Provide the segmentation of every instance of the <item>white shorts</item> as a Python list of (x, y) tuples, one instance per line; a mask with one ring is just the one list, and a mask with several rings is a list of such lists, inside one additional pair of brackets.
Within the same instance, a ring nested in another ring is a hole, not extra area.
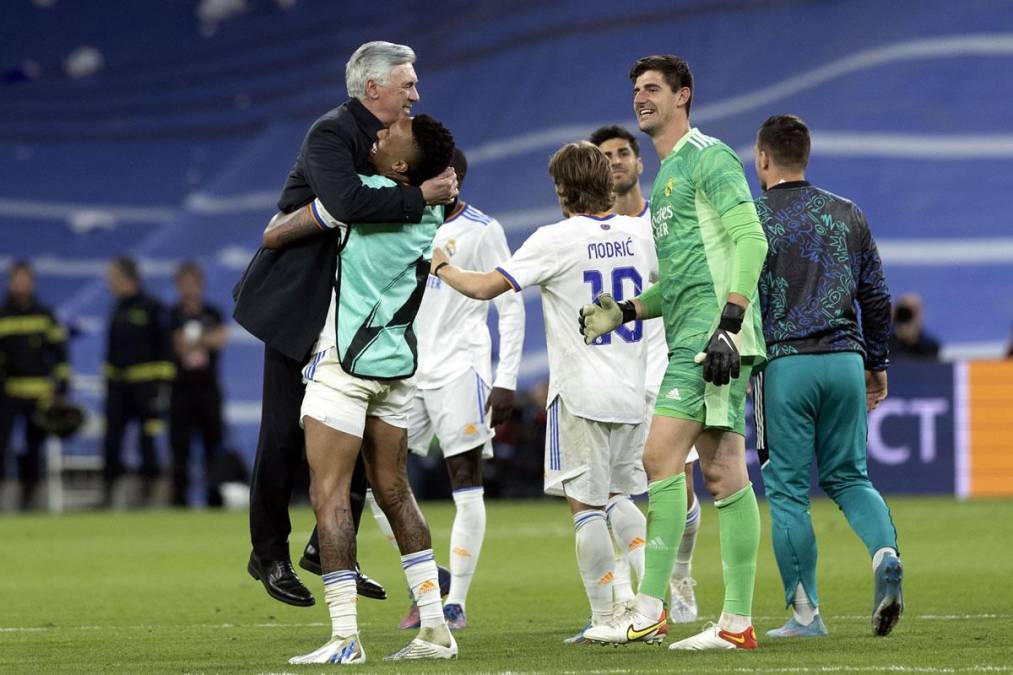
[(442, 387), (434, 389), (417, 389), (413, 398), (408, 420), (408, 446), (414, 454), (428, 456), (431, 441), (434, 435), (438, 438), (444, 458), (454, 456), (482, 446), (482, 458), (487, 459), (493, 457), (492, 440), (494, 432), (489, 426), (485, 410), (486, 400), (490, 389), (472, 368)]
[[(646, 396), (647, 404), (646, 421), (649, 430), (657, 399), (657, 390), (653, 391), (649, 389)], [(699, 460), (698, 452), (694, 446), (690, 450), (687, 456), (685, 463), (688, 464)]]
[(646, 423), (630, 424), (601, 422), (577, 416), (568, 412), (561, 397), (556, 397), (547, 410), (548, 420), (546, 433), (544, 490), (546, 494), (571, 498), (591, 506), (605, 506), (610, 494), (636, 495), (647, 491), (647, 482), (642, 460), (643, 447), (646, 440), (647, 427)]
[(376, 417), (395, 427), (408, 428), (408, 415), (415, 388), (413, 380), (398, 380), (384, 381), (359, 378), (348, 374), (342, 369), (335, 348), (330, 348), (313, 356), (303, 371), (303, 380), (306, 386), (300, 413), (300, 425), (306, 417), (310, 417), (336, 430), (361, 438), (363, 437), (366, 416)]

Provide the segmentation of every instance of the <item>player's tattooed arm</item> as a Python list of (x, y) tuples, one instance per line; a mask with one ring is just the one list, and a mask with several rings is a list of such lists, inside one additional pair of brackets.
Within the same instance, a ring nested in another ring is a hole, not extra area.
[(318, 234), (324, 231), (314, 216), (310, 205), (288, 214), (278, 213), (273, 217), (263, 233), (262, 244), (266, 249), (280, 249)]

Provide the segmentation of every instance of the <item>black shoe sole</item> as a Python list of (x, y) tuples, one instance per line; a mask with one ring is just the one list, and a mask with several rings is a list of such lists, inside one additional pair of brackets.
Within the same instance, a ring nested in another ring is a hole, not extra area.
[(301, 600), (280, 594), (274, 591), (267, 582), (262, 579), (259, 573), (252, 563), (248, 563), (247, 571), (254, 580), (261, 582), (265, 590), (269, 596), (276, 600), (286, 604), (298, 607), (309, 607), (315, 605), (315, 600), (312, 596), (305, 600)]

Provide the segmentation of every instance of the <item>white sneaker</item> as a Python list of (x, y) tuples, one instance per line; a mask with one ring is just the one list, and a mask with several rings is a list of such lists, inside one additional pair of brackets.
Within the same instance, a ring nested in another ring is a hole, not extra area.
[(692, 577), (673, 578), (670, 582), (671, 604), (669, 611), (669, 621), (674, 624), (695, 622), (698, 617), (698, 612), (694, 589), (696, 582)]
[(339, 664), (361, 664), (366, 662), (366, 656), (359, 637), (357, 633), (347, 637), (335, 636), (323, 646), (315, 651), (304, 655), (291, 658), (288, 664), (322, 664), (326, 663)]
[(594, 626), (584, 631), (584, 637), (586, 641), (608, 644), (624, 644), (628, 642), (641, 641), (652, 644), (661, 642), (667, 634), (667, 621), (664, 609), (659, 618), (652, 619), (631, 608), (607, 623)]
[(669, 650), (690, 650), (695, 651), (719, 649), (753, 649), (758, 648), (754, 628), (750, 626), (740, 633), (732, 633), (722, 629), (715, 624), (711, 623), (700, 633), (670, 645)]
[(384, 657), (384, 661), (418, 660), (423, 659), (455, 659), (458, 655), (458, 648), (455, 638), (446, 625), (436, 628), (421, 628), (417, 636), (407, 645), (397, 652)]

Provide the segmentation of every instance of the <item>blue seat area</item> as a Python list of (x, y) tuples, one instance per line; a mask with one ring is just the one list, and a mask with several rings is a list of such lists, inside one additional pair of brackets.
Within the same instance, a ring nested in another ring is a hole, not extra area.
[[(416, 110), (444, 119), (472, 161), (463, 197), (502, 221), (514, 249), (538, 226), (560, 218), (545, 166), (553, 150), (607, 122), (634, 126), (628, 70), (637, 56), (675, 51), (689, 59), (696, 77), (692, 122), (740, 152), (755, 192), (751, 150), (758, 125), (770, 114), (789, 112), (804, 116), (815, 134), (810, 179), (861, 204), (883, 251), (888, 281), (893, 292), (919, 291), (925, 299), (927, 327), (949, 344), (995, 348), (1006, 339), (1013, 312), (1013, 231), (1009, 216), (1009, 180), (1013, 172), (1013, 90), (1003, 85), (1013, 64), (1013, 10), (1000, 3), (930, 1), (912, 8), (867, 0), (846, 3), (662, 0), (623, 4), (596, 0), (549, 3), (387, 3), (380, 14), (373, 4), (302, 0), (287, 10), (268, 0), (251, 1), (247, 12), (203, 28), (192, 4), (165, 1), (108, 5), (8, 3), (4, 22), (19, 26), (0, 47), (0, 258), (31, 257), (40, 263), (40, 294), (79, 330), (73, 345), (75, 369), (91, 387), (79, 395), (94, 407), (109, 299), (101, 273), (109, 256), (126, 251), (141, 258), (149, 289), (168, 301), (173, 297), (171, 273), (180, 260), (194, 258), (205, 264), (210, 300), (230, 313), (230, 290), (254, 251), (309, 124), (344, 98), (343, 64), (359, 42), (387, 38), (415, 46), (422, 99)], [(222, 363), (237, 444), (250, 452), (255, 444), (262, 347), (237, 329)], [(522, 386), (545, 376), (543, 323), (538, 302), (530, 291)], [(77, 80), (62, 75), (61, 60), (80, 43), (97, 47), (106, 61), (97, 75)], [(658, 163), (648, 137), (641, 136), (648, 186)], [(16, 74), (26, 58), (39, 63), (41, 77), (26, 81)]]

